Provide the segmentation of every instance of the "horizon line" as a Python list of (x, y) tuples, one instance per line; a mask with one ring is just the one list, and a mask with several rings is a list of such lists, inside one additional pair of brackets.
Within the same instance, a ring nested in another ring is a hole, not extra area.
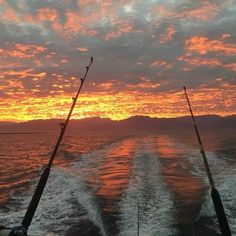
[[(97, 116), (78, 118), (73, 118), (69, 119), (72, 121), (73, 120), (79, 121), (77, 120), (92, 119), (96, 119), (94, 118), (101, 119), (107, 119), (113, 121), (121, 121), (126, 120), (133, 117), (146, 117), (156, 119), (175, 119), (187, 117), (189, 117), (192, 115), (184, 115), (173, 117), (167, 117), (169, 116), (163, 117), (154, 116), (144, 115), (133, 115), (126, 118), (120, 119), (114, 119), (107, 117), (101, 117)], [(47, 118), (45, 119), (40, 119), (24, 120), (20, 121), (4, 120), (0, 120), (0, 123), (16, 123), (16, 124), (29, 122), (34, 121), (41, 121), (58, 120), (65, 120), (65, 118)], [(235, 113), (228, 115), (210, 114), (205, 114), (197, 115), (196, 113), (195, 117), (210, 116), (214, 116), (223, 118), (227, 117), (236, 116), (236, 113)]]

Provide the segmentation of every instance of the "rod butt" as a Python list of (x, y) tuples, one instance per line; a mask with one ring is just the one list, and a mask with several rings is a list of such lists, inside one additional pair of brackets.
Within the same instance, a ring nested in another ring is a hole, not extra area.
[(224, 209), (221, 199), (220, 195), (216, 188), (212, 187), (214, 188), (211, 188), (211, 195), (214, 205), (216, 212), (216, 216), (217, 214), (218, 221), (222, 235), (223, 236), (231, 236), (231, 232), (229, 226)]

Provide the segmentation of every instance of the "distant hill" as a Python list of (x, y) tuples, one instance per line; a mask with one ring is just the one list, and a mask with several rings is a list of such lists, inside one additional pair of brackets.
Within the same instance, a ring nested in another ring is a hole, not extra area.
[(2, 126), (6, 126), (15, 124), (15, 122), (7, 122), (3, 121), (1, 122), (0, 120), (0, 128)]
[[(114, 121), (110, 119), (104, 118), (88, 118), (77, 120), (71, 120), (68, 127), (68, 131), (74, 130), (93, 131), (105, 130), (134, 131), (150, 131), (181, 130), (192, 129), (192, 124), (191, 117), (165, 118), (151, 118), (147, 116), (135, 116), (119, 121)], [(19, 123), (0, 122), (0, 133), (11, 133), (34, 132), (45, 132), (57, 130), (60, 124), (64, 120), (54, 119), (48, 120), (35, 120)], [(200, 129), (236, 129), (236, 115), (229, 116), (225, 117), (221, 117), (216, 115), (197, 116), (196, 119)]]

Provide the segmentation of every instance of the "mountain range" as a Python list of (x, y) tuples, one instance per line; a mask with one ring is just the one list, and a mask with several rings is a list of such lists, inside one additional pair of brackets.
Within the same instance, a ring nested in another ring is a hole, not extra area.
[[(106, 118), (87, 118), (76, 120), (70, 120), (68, 128), (69, 131), (75, 131), (79, 130), (86, 131), (99, 131), (103, 130), (124, 131), (160, 131), (181, 130), (192, 129), (192, 122), (191, 117), (185, 116), (186, 117), (170, 118), (153, 118), (146, 116), (133, 116), (123, 120), (118, 121), (114, 121), (110, 119)], [(4, 122), (0, 122), (0, 133), (18, 133), (41, 132), (46, 132), (51, 131), (58, 130), (59, 125), (65, 121), (58, 119), (49, 119), (47, 120), (35, 120), (24, 122), (18, 123)], [(197, 116), (196, 119), (198, 126), (202, 129), (222, 129), (226, 130), (231, 129), (236, 129), (236, 115), (229, 116), (223, 117), (215, 115), (205, 115), (203, 116)]]

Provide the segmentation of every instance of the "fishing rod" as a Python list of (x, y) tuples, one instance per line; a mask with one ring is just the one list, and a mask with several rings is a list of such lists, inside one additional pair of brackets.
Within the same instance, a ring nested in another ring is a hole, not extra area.
[(210, 185), (211, 191), (211, 195), (214, 206), (216, 213), (221, 232), (222, 236), (231, 236), (231, 233), (227, 219), (224, 209), (219, 192), (218, 191), (215, 187), (215, 186), (212, 175), (210, 169), (205, 152), (203, 145), (197, 126), (196, 122), (191, 106), (190, 101), (188, 97), (187, 90), (185, 86), (183, 86), (184, 91), (186, 99), (188, 104), (192, 119), (197, 138), (199, 144), (200, 150), (203, 160), (206, 171)]
[(81, 81), (80, 85), (77, 92), (76, 96), (72, 98), (73, 101), (65, 122), (60, 124), (61, 130), (61, 131), (56, 144), (49, 160), (47, 165), (42, 174), (36, 188), (31, 200), (24, 217), (21, 226), (19, 226), (12, 228), (12, 229), (0, 226), (0, 236), (27, 236), (27, 232), (38, 206), (40, 199), (42, 195), (49, 176), (51, 167), (53, 163), (54, 159), (56, 155), (64, 134), (66, 130), (68, 124), (74, 108), (79, 95), (90, 68), (93, 62), (93, 58), (92, 56), (90, 62), (88, 66), (86, 66), (86, 70), (84, 76), (80, 79)]

